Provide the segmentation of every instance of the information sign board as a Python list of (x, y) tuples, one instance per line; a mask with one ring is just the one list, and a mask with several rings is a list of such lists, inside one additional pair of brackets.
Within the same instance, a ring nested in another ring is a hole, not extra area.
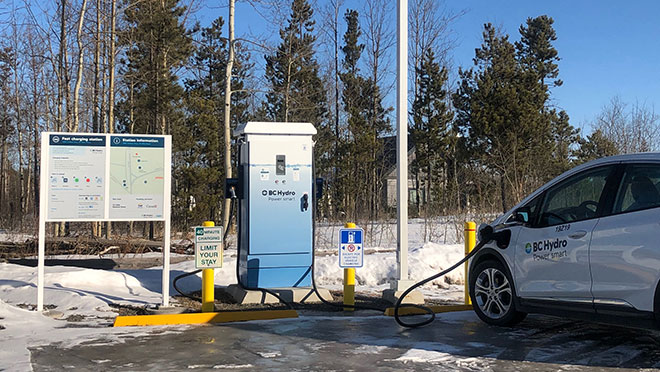
[(363, 266), (363, 259), (364, 255), (363, 242), (364, 233), (363, 229), (357, 228), (346, 228), (344, 229), (340, 229), (339, 234), (339, 266), (342, 268), (359, 268)]
[(46, 172), (41, 185), (48, 190), (45, 197), (47, 208), (44, 218), (48, 221), (104, 221), (165, 220), (165, 207), (169, 207), (171, 175), (171, 136), (143, 135), (65, 133), (43, 132), (42, 166)]
[(47, 219), (52, 220), (103, 219), (105, 215), (105, 177), (106, 139), (105, 135), (62, 134), (51, 134), (48, 139), (50, 149), (47, 173), (48, 203)]
[(195, 241), (195, 267), (198, 269), (221, 268), (223, 263), (222, 240), (222, 227), (195, 227), (194, 229)]
[(162, 289), (163, 306), (169, 306), (169, 297), (171, 178), (171, 135), (161, 135), (99, 134), (58, 132), (42, 132), (41, 136), (38, 263), (37, 268), (37, 311), (43, 310), (45, 281), (45, 222), (76, 221), (164, 221)]
[(163, 137), (137, 136), (110, 136), (110, 151), (109, 218), (114, 219), (120, 218), (153, 219), (163, 218), (164, 187), (164, 154), (165, 142)]

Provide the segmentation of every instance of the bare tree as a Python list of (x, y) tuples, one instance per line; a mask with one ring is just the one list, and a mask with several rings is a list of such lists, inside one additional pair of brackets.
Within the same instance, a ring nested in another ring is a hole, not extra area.
[[(116, 0), (110, 0), (111, 4), (110, 15), (110, 32), (108, 37), (109, 39), (108, 74), (109, 85), (108, 90), (108, 133), (114, 133), (114, 113), (115, 91), (115, 64), (116, 52), (115, 48), (116, 42)], [(106, 238), (110, 240), (112, 233), (112, 222), (108, 221), (106, 224)]]
[(446, 8), (445, 1), (433, 0), (412, 0), (410, 3), (409, 22), (410, 30), (409, 48), (410, 52), (409, 59), (410, 76), (412, 76), (413, 82), (413, 91), (416, 92), (418, 88), (417, 68), (420, 64), (424, 54), (428, 49), (432, 49), (440, 63), (446, 65), (449, 63), (449, 54), (455, 43), (451, 29), (452, 23), (460, 17), (465, 14), (465, 11), (454, 12)]
[[(344, 6), (344, 0), (329, 0), (325, 6), (318, 14), (322, 20), (319, 34), (320, 36), (320, 45), (325, 48), (321, 50), (325, 54), (325, 58), (320, 58), (324, 81), (327, 86), (329, 111), (333, 124), (331, 129), (334, 137), (332, 149), (331, 180), (337, 180), (339, 176), (338, 168), (340, 165), (340, 146), (345, 128), (342, 128), (341, 119), (342, 114), (341, 107), (341, 97), (340, 64), (339, 45), (341, 40), (339, 35), (340, 29), (341, 8)], [(340, 182), (333, 182), (332, 195), (328, 195), (328, 200), (336, 207), (337, 203), (341, 198)], [(331, 216), (336, 212), (336, 208), (331, 208), (327, 211)]]
[[(224, 157), (225, 179), (232, 177), (231, 150), (231, 96), (232, 70), (234, 62), (234, 20), (235, 0), (229, 0), (229, 12), (228, 27), (229, 33), (228, 47), (229, 49), (227, 65), (225, 75), (224, 119)], [(229, 213), (230, 215), (231, 200), (225, 197), (223, 212), (223, 225), (226, 231), (230, 226)]]
[(390, 68), (393, 60), (391, 52), (396, 42), (393, 24), (391, 14), (393, 14), (393, 2), (386, 0), (365, 0), (363, 13), (364, 33), (366, 40), (365, 47), (367, 58), (367, 67), (375, 84), (381, 88), (382, 95), (385, 96), (390, 92), (394, 85), (395, 80)]
[(79, 118), (79, 106), (80, 108), (79, 95), (80, 89), (83, 77), (84, 57), (84, 49), (82, 37), (83, 24), (87, 5), (87, 0), (83, 0), (79, 15), (79, 18), (77, 30), (78, 58), (78, 65), (73, 101), (73, 128), (69, 129), (74, 132), (79, 131), (80, 127)]
[(600, 130), (606, 138), (613, 142), (620, 153), (630, 153), (651, 151), (660, 148), (660, 115), (656, 114), (653, 108), (637, 102), (631, 107), (626, 103), (619, 96), (615, 96), (604, 106), (592, 125), (594, 130)]

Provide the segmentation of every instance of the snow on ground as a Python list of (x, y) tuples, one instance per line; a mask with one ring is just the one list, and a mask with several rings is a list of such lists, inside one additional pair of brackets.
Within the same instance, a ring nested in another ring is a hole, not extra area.
[(22, 243), (34, 238), (34, 235), (32, 235), (21, 233), (13, 233), (0, 229), (0, 242)]
[(123, 328), (70, 327), (63, 321), (52, 319), (36, 312), (22, 309), (8, 304), (0, 299), (0, 371), (31, 371), (30, 354), (28, 349), (55, 343), (61, 343), (60, 348), (71, 348), (77, 345), (95, 343), (112, 343), (121, 342), (127, 338), (138, 337), (148, 334), (148, 329)]

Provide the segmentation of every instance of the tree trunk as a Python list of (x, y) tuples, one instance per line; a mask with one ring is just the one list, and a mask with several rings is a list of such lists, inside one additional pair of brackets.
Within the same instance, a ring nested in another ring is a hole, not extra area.
[[(108, 59), (109, 80), (108, 95), (108, 133), (114, 133), (114, 100), (115, 96), (114, 81), (115, 57), (115, 39), (116, 17), (116, 0), (111, 0), (110, 25), (111, 23), (110, 40), (110, 49)], [(110, 239), (112, 235), (112, 223), (107, 220), (106, 227), (106, 238)]]
[[(1, 143), (0, 172), (0, 209), (7, 210), (3, 207), (6, 202), (7, 194), (7, 161), (8, 145), (5, 137)], [(3, 123), (3, 127), (7, 125), (5, 121), (5, 123)]]
[[(66, 127), (68, 131), (73, 131), (71, 119), (72, 110), (71, 106), (70, 83), (70, 78), (68, 68), (67, 42), (66, 27), (66, 13), (65, 8), (66, 4), (66, 0), (62, 0), (61, 25), (60, 34), (61, 58), (62, 66), (61, 64), (62, 72), (63, 96), (65, 107), (65, 117)], [(64, 230), (64, 224), (62, 224), (61, 232)]]
[(25, 210), (25, 178), (24, 180), (25, 173), (23, 170), (23, 144), (22, 111), (20, 105), (20, 98), (19, 81), (17, 61), (15, 61), (14, 69), (15, 73), (15, 93), (16, 126), (17, 134), (18, 156), (19, 189), (19, 213), (21, 218)]
[(92, 122), (93, 128), (93, 132), (100, 132), (99, 92), (100, 54), (101, 50), (100, 46), (101, 28), (101, 0), (97, 0), (96, 5), (96, 19), (95, 42), (94, 69), (94, 81), (92, 102), (93, 110)]
[(83, 0), (80, 12), (77, 33), (78, 55), (78, 68), (75, 87), (74, 89), (73, 106), (73, 132), (77, 132), (79, 129), (79, 94), (83, 76), (84, 50), (82, 39), (82, 31), (85, 13), (87, 4), (87, 0)]
[(110, 21), (111, 25), (110, 38), (110, 48), (108, 60), (109, 79), (108, 98), (108, 125), (109, 133), (114, 133), (114, 112), (115, 90), (115, 63), (116, 53), (115, 49), (116, 25), (116, 0), (111, 0), (111, 4)]
[(65, 100), (64, 95), (66, 82), (64, 77), (66, 54), (66, 19), (65, 15), (66, 11), (66, 0), (61, 0), (60, 29), (60, 41), (58, 57), (58, 72), (57, 76), (58, 84), (57, 117), (56, 131), (62, 131), (64, 120), (64, 104)]
[(340, 111), (339, 69), (339, 36), (338, 32), (339, 24), (339, 12), (341, 4), (338, 2), (334, 4), (334, 21), (333, 25), (334, 37), (333, 41), (334, 47), (334, 67), (335, 73), (334, 77), (335, 89), (335, 122), (334, 133), (335, 131), (333, 168), (334, 200), (335, 203), (334, 208), (330, 208), (330, 212), (339, 212), (339, 207), (338, 203), (340, 198), (338, 177), (339, 179), (340, 154), (339, 156), (340, 133), (340, 123), (339, 119)]
[[(229, 0), (229, 40), (228, 44), (229, 48), (229, 53), (225, 77), (225, 91), (224, 114), (224, 156), (225, 180), (232, 177), (231, 138), (231, 94), (232, 72), (234, 61), (234, 10), (235, 0)], [(229, 220), (231, 201), (225, 194), (225, 196), (222, 220), (226, 232), (230, 227), (231, 221)]]

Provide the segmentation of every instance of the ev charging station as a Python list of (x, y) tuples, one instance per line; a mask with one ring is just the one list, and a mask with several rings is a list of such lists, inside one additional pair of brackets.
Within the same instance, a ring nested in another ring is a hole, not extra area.
[(291, 123), (249, 122), (238, 127), (235, 132), (239, 142), (238, 189), (239, 258), (238, 273), (240, 284), (246, 289), (269, 288), (306, 287), (312, 286), (314, 197), (313, 150), (312, 136), (318, 133), (311, 123)]

